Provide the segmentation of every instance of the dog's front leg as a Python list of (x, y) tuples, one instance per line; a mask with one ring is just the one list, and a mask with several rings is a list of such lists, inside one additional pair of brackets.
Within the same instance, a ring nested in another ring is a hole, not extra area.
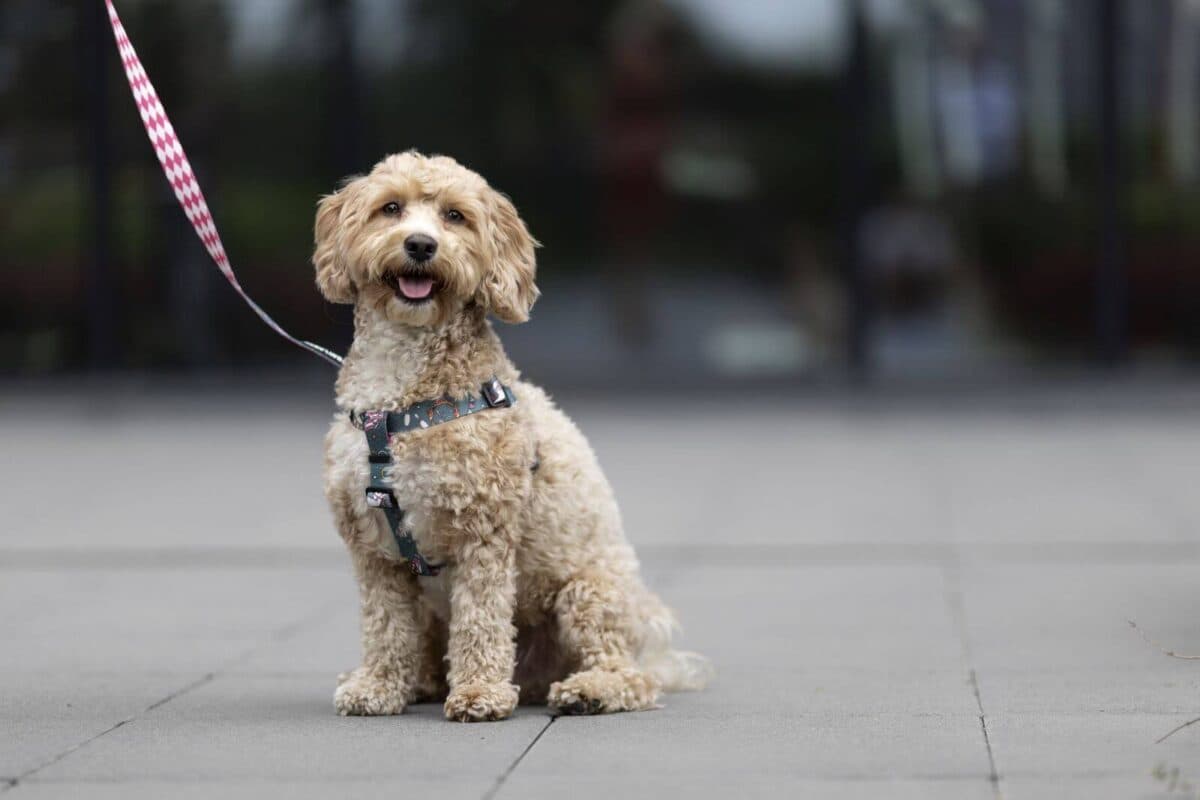
[(504, 719), (511, 714), (518, 701), (518, 689), (512, 682), (515, 660), (515, 628), (513, 620), (515, 593), (515, 571), (513, 547), (496, 535), (483, 540), (476, 539), (459, 553), (451, 578), (451, 612), (448, 647), (450, 693), (444, 707), (446, 718), (467, 722)]
[(418, 614), (418, 590), (415, 577), (403, 563), (398, 564), (355, 545), (350, 545), (360, 589), (363, 664), (353, 671), (340, 676), (334, 700), (336, 710), (342, 715), (383, 715), (400, 714), (416, 693), (424, 657), (422, 637), (425, 631)]

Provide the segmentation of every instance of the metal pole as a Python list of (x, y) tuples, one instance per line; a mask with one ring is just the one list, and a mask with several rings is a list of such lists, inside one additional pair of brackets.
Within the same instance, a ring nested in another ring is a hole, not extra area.
[(87, 348), (89, 365), (95, 369), (111, 368), (116, 365), (117, 353), (115, 322), (115, 284), (111, 255), (112, 181), (110, 159), (109, 95), (107, 78), (112, 44), (104, 3), (87, 2), (83, 28), (86, 32), (87, 68), (82, 82), (88, 104), (87, 155), (90, 176), (91, 218), (90, 255), (85, 257), (86, 270), (84, 278), (87, 327)]
[[(322, 21), (328, 40), (323, 60), (323, 99), (326, 123), (324, 134), (325, 152), (323, 162), (328, 171), (328, 182), (357, 172), (365, 172), (370, 166), (364, 159), (365, 126), (355, 47), (355, 23), (358, 5), (354, 0), (321, 0)], [(333, 322), (328, 341), (334, 350), (344, 352), (349, 348), (353, 327), (353, 315), (350, 307), (343, 305), (327, 306), (327, 314)]]
[(352, 0), (323, 0), (324, 22), (328, 27), (329, 47), (325, 61), (326, 100), (328, 112), (327, 139), (330, 147), (329, 159), (334, 172), (339, 176), (363, 170), (365, 165), (361, 164), (364, 127), (359, 79), (355, 51), (355, 27), (357, 4)]
[(870, 85), (867, 30), (860, 3), (853, 2), (850, 9), (851, 21), (850, 45), (842, 81), (842, 104), (844, 124), (841, 203), (839, 225), (839, 242), (840, 260), (845, 279), (847, 320), (846, 331), (847, 357), (851, 371), (858, 378), (866, 377), (871, 368), (870, 335), (871, 311), (871, 288), (863, 266), (859, 243), (859, 230), (867, 199), (869, 175)]
[(1128, 288), (1124, 262), (1127, 222), (1123, 202), (1124, 182), (1120, 135), (1120, 28), (1122, 4), (1119, 0), (1100, 0), (1097, 37), (1099, 105), (1100, 193), (1100, 221), (1099, 249), (1094, 288), (1094, 332), (1097, 357), (1104, 365), (1116, 365), (1125, 359), (1127, 347), (1128, 308)]

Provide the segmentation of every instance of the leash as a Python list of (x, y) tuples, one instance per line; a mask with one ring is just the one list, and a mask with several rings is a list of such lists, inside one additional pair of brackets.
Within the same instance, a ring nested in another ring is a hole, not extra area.
[(166, 177), (187, 217), (211, 258), (227, 281), (264, 323), (283, 338), (321, 358), (335, 367), (340, 367), (343, 360), (341, 356), (315, 343), (299, 339), (288, 333), (245, 292), (233, 271), (202, 191), (162, 104), (120, 20), (112, 0), (105, 0), (113, 32), (129, 85), (147, 134)]

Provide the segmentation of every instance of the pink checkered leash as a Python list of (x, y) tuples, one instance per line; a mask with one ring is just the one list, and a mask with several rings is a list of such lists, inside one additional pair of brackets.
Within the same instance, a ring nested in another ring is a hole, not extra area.
[(181, 206), (214, 263), (230, 284), (263, 322), (285, 339), (323, 359), (336, 367), (342, 365), (342, 358), (335, 353), (314, 343), (298, 339), (287, 332), (253, 300), (246, 294), (233, 271), (203, 194), (180, 142), (120, 20), (112, 0), (105, 0), (117, 46), (132, 93), (152, 146)]

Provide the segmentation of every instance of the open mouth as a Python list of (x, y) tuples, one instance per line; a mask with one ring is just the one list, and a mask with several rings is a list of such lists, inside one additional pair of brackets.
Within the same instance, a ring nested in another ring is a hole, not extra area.
[(426, 303), (434, 297), (438, 288), (438, 282), (431, 276), (418, 270), (406, 269), (400, 272), (388, 274), (388, 281), (397, 297), (406, 302), (415, 305)]

